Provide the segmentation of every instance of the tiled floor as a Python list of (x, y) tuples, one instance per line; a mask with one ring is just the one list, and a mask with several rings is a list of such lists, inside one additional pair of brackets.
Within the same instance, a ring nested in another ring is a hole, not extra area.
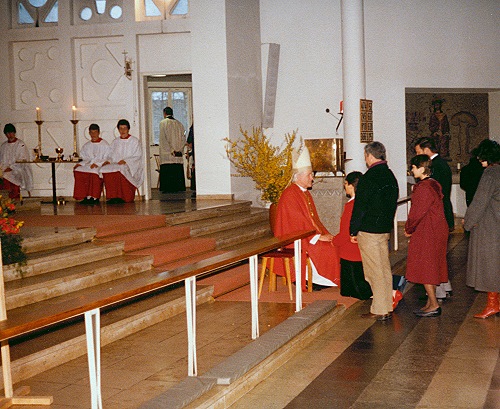
[(411, 311), (423, 303), (419, 298), (423, 293), (417, 285), (410, 289), (396, 311), (392, 320), (387, 322), (367, 323), (358, 315), (368, 309), (369, 301), (360, 303), (348, 310), (342, 321), (316, 340), (298, 356), (279, 369), (230, 409), (261, 408), (355, 408), (500, 408), (500, 317), (492, 317), (486, 320), (473, 319), (472, 315), (482, 309), (486, 300), (484, 294), (479, 295), (464, 285), (465, 272), (464, 267), (467, 244), (463, 239), (449, 255), (450, 268), (453, 273), (454, 296), (442, 305), (443, 313), (439, 318), (416, 318)]
[[(342, 319), (233, 405), (230, 409), (305, 408), (311, 409), (332, 408), (500, 408), (500, 316), (478, 321), (472, 317), (485, 303), (485, 294), (475, 292), (464, 285), (467, 241), (459, 234), (455, 239), (456, 245), (449, 256), (454, 292), (453, 297), (442, 305), (443, 313), (439, 318), (416, 318), (411, 311), (421, 305), (422, 289), (416, 286), (409, 289), (391, 321), (375, 322), (360, 318), (360, 313), (368, 311), (370, 301), (358, 302), (348, 309)], [(185, 376), (187, 371), (185, 318), (182, 314), (103, 348), (102, 355), (104, 408), (132, 409), (161, 391), (169, 388)], [(200, 374), (250, 341), (250, 319), (248, 302), (214, 302), (198, 308), (198, 362)], [(32, 388), (32, 395), (54, 395), (53, 409), (89, 408), (89, 392), (86, 356), (22, 382)], [(260, 303), (261, 333), (293, 313), (293, 304)], [(23, 409), (29, 406), (16, 406)]]

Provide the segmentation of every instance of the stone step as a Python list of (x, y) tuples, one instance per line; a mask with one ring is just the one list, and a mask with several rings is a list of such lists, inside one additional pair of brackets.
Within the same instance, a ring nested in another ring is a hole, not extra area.
[(165, 244), (153, 247), (130, 252), (127, 254), (138, 255), (152, 255), (154, 259), (153, 265), (156, 266), (177, 260), (186, 258), (193, 255), (215, 250), (216, 246), (216, 241), (212, 238), (187, 238), (189, 239), (180, 240)]
[(5, 283), (7, 309), (12, 309), (52, 298), (118, 279), (143, 272), (151, 269), (153, 256), (138, 256), (123, 255), (109, 258), (58, 270)]
[(188, 226), (166, 226), (162, 227), (159, 227), (127, 233), (101, 238), (102, 241), (122, 241), (125, 243), (124, 247), (124, 251), (129, 252), (165, 244), (182, 239), (186, 239), (190, 237), (190, 230)]
[(200, 236), (221, 231), (233, 229), (239, 229), (247, 225), (269, 220), (269, 211), (266, 209), (251, 208), (249, 212), (244, 214), (236, 213), (229, 215), (221, 215), (221, 216), (197, 221), (190, 223), (191, 231), (191, 236)]
[[(83, 318), (68, 324), (44, 329), (38, 333), (33, 333), (13, 340), (10, 344), (10, 350), (12, 362), (12, 375), (14, 384), (82, 356), (85, 366), (87, 360), (85, 356), (87, 351)], [(185, 293), (183, 285), (176, 288), (171, 287), (167, 290), (156, 292), (148, 296), (111, 308), (101, 311), (101, 347), (142, 330), (148, 327), (185, 312)], [(212, 286), (197, 286), (196, 299), (198, 305), (212, 300)], [(56, 299), (41, 302), (54, 302), (68, 297), (62, 296)], [(185, 317), (181, 315), (178, 320), (185, 326)], [(102, 287), (109, 284), (105, 284), (94, 288)]]
[(94, 227), (97, 231), (96, 237), (107, 237), (118, 234), (165, 226), (165, 215), (122, 215), (108, 214), (104, 215), (100, 214), (54, 215), (43, 215), (32, 213), (27, 213), (22, 215), (25, 222), (24, 227), (42, 226), (75, 227)]
[(217, 249), (224, 249), (248, 241), (258, 240), (259, 238), (272, 236), (268, 219), (266, 220), (251, 224), (235, 229), (227, 230), (202, 236), (205, 238), (211, 238), (215, 240), (217, 245)]
[[(128, 220), (126, 216), (84, 216), (76, 219), (76, 224), (69, 218), (62, 218), (62, 227), (45, 230), (51, 236), (68, 230), (79, 231), (83, 242), (96, 233), (98, 240), (63, 247), (47, 249), (36, 247), (45, 240), (41, 238), (31, 240), (33, 251), (28, 254), (28, 264), (22, 267), (22, 274), (13, 266), (4, 267), (9, 313), (21, 313), (37, 306), (60, 302), (87, 292), (119, 284), (124, 281), (153, 274), (160, 269), (164, 271), (222, 253), (216, 246), (225, 247), (256, 239), (270, 234), (267, 210), (251, 209), (251, 202), (241, 201), (230, 205), (216, 206), (194, 211), (158, 217)], [(83, 320), (69, 325), (61, 325), (16, 339), (11, 346), (11, 351), (14, 383), (86, 354)], [(103, 345), (131, 334), (153, 324), (184, 311), (184, 288), (170, 289), (162, 292), (156, 292), (138, 302), (129, 302), (118, 305), (101, 314), (101, 341)], [(212, 300), (213, 285), (198, 286), (198, 303)], [(49, 220), (34, 216), (31, 220), (34, 226), (49, 226), (57, 219)], [(50, 239), (54, 246), (68, 244), (70, 239), (62, 241), (58, 236)], [(194, 237), (187, 237), (187, 224), (193, 224)], [(94, 226), (95, 230), (77, 229), (75, 227)], [(152, 247), (143, 247), (157, 241), (163, 244)], [(122, 263), (117, 260), (129, 260), (130, 264)]]
[[(22, 198), (21, 202), (16, 203), (16, 214), (21, 213), (19, 212), (36, 211), (40, 211), (41, 207), (41, 199), (39, 198), (23, 197)], [(21, 215), (21, 219), (22, 221), (22, 217)]]
[(5, 282), (46, 273), (52, 271), (72, 267), (83, 264), (121, 255), (123, 252), (124, 242), (108, 242), (94, 241), (56, 249), (28, 254), (28, 260), (26, 265), (22, 266), (12, 265), (4, 266), (4, 278)]
[(157, 272), (162, 272), (174, 269), (188, 264), (197, 262), (223, 253), (225, 251), (219, 250), (214, 250), (210, 251), (196, 254), (190, 254), (185, 257), (169, 262), (163, 264), (159, 264), (154, 267)]
[(23, 240), (22, 245), (26, 254), (44, 251), (90, 241), (96, 236), (96, 228), (52, 227), (24, 227), (21, 229)]
[(220, 206), (216, 206), (197, 210), (177, 213), (166, 215), (166, 223), (169, 225), (175, 225), (194, 222), (199, 220), (218, 217), (221, 216), (236, 213), (242, 213), (249, 212), (251, 207), (251, 201), (236, 201), (232, 203)]

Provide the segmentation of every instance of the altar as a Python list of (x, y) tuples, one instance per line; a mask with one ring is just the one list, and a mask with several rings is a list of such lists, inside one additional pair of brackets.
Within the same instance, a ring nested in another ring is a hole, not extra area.
[(318, 213), (320, 219), (329, 232), (334, 235), (339, 232), (340, 220), (344, 205), (348, 200), (343, 189), (344, 177), (315, 177), (313, 187), (310, 192), (313, 197)]
[(40, 160), (40, 159), (29, 161), (16, 161), (16, 163), (42, 164), (51, 164), (51, 173), (52, 195), (52, 202), (55, 206), (58, 204), (57, 193), (56, 169), (56, 164), (73, 164), (73, 166), (80, 161), (80, 159), (76, 160), (65, 160), (53, 158), (50, 158), (46, 160)]

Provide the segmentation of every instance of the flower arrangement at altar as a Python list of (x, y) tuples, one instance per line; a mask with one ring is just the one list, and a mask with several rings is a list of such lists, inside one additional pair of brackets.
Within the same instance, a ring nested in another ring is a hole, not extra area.
[(13, 216), (15, 212), (15, 206), (11, 199), (0, 196), (0, 233), (2, 256), (2, 263), (5, 265), (17, 263), (20, 264), (24, 264), (27, 258), (22, 248), (22, 237), (19, 235), (21, 226), (25, 223), (22, 221), (16, 221)]
[(281, 194), (290, 182), (292, 175), (292, 162), (291, 158), (293, 147), (296, 137), (296, 130), (290, 134), (286, 134), (283, 146), (274, 146), (261, 128), (253, 128), (251, 133), (240, 128), (240, 131), (243, 137), (234, 141), (229, 138), (224, 139), (227, 143), (226, 150), (227, 156), (238, 172), (239, 176), (245, 177), (249, 177), (255, 182), (256, 188), (261, 191), (261, 200), (273, 204), (277, 203)]

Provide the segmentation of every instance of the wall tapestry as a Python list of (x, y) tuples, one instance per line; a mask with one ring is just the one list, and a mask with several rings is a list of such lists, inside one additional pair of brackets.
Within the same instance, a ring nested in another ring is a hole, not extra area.
[(444, 159), (448, 160), (451, 168), (456, 169), (469, 161), (471, 151), (484, 139), (489, 137), (488, 93), (406, 93), (406, 128), (407, 164), (415, 154), (414, 147), (415, 142), (419, 137), (430, 136), (435, 138), (439, 153)]

